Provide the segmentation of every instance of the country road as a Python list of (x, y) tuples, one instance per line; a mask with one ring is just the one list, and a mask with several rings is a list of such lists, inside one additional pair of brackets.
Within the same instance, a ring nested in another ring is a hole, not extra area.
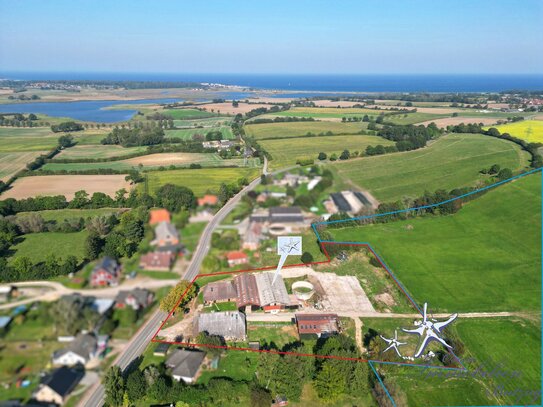
[[(211, 236), (215, 229), (225, 218), (240, 200), (242, 196), (257, 186), (261, 181), (260, 177), (251, 182), (225, 204), (215, 215), (205, 228), (194, 252), (190, 263), (183, 277), (186, 281), (191, 281), (195, 278), (199, 271), (203, 260), (207, 254), (210, 248)], [(112, 364), (118, 365), (123, 370), (127, 368), (134, 359), (141, 355), (167, 315), (164, 311), (157, 310), (153, 314), (143, 325)], [(103, 387), (99, 381), (91, 388), (77, 406), (84, 407), (95, 407), (103, 405), (105, 395)], [(264, 161), (263, 173), (267, 175), (267, 158)]]

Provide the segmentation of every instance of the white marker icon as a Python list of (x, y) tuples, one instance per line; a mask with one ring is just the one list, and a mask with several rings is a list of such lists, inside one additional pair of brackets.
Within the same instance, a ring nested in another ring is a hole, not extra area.
[(272, 282), (273, 285), (282, 268), (286, 260), (287, 256), (292, 255), (302, 255), (302, 236), (279, 236), (277, 243), (277, 254), (281, 256)]

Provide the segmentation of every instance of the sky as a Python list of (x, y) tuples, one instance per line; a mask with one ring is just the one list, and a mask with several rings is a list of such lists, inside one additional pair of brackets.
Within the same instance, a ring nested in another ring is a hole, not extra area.
[(301, 0), (203, 0), (154, 0), (0, 0), (0, 71), (74, 72), (281, 73), (419, 74), (444, 73), (543, 73), (543, 0), (443, 0), (343, 0), (339, 1)]

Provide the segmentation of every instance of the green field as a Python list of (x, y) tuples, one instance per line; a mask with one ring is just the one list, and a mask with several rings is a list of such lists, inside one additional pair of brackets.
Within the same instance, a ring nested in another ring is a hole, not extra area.
[(539, 143), (543, 143), (543, 121), (537, 120), (527, 120), (523, 121), (520, 121), (497, 126), (488, 126), (497, 128), (501, 133), (508, 133), (515, 137), (525, 140), (529, 142)]
[(59, 136), (54, 133), (48, 128), (43, 127), (37, 128), (22, 128), (0, 127), (0, 152), (6, 153), (11, 152), (48, 151), (55, 147)]
[(55, 156), (55, 159), (90, 159), (105, 158), (118, 157), (132, 154), (147, 151), (147, 146), (130, 147), (126, 148), (118, 145), (84, 145), (76, 144), (75, 146), (65, 149)]
[(26, 168), (27, 163), (31, 162), (39, 156), (48, 152), (49, 151), (31, 151), (27, 152), (12, 152), (6, 153), (0, 152), (0, 180), (6, 181), (17, 172), (21, 170)]
[(185, 129), (165, 130), (165, 136), (169, 138), (180, 138), (184, 140), (192, 140), (194, 135), (200, 135), (204, 137), (207, 133), (216, 131), (220, 131), (223, 135), (223, 139), (228, 139), (230, 140), (235, 138), (232, 132), (231, 127), (227, 126), (223, 126), (219, 127), (212, 127)]
[(276, 116), (301, 117), (326, 118), (331, 118), (340, 119), (344, 117), (362, 117), (367, 114), (369, 116), (377, 116), (382, 113), (387, 113), (390, 111), (384, 110), (362, 108), (331, 108), (327, 107), (323, 108), (315, 107), (295, 107), (286, 111), (276, 112), (271, 115)]
[(231, 122), (231, 118), (223, 116), (218, 117), (211, 117), (188, 120), (190, 119), (181, 120), (183, 119), (174, 120), (174, 125), (177, 127), (194, 127), (201, 126), (205, 127), (228, 126)]
[(185, 186), (193, 190), (197, 196), (201, 196), (209, 191), (217, 193), (221, 183), (230, 183), (235, 182), (240, 178), (246, 177), (250, 181), (254, 179), (260, 175), (260, 169), (254, 168), (211, 168), (209, 169), (174, 170), (162, 171), (154, 171), (148, 173), (148, 184), (151, 192), (156, 191), (159, 187), (168, 183), (178, 185)]
[(335, 240), (346, 241), (369, 242), (384, 260), (420, 305), (427, 300), (433, 309), (454, 312), (487, 311), (535, 311), (541, 309), (541, 174), (537, 173), (499, 187), (468, 203), (455, 215), (417, 218), (383, 224), (332, 230)]
[(336, 171), (340, 177), (368, 190), (379, 200), (388, 201), (400, 199), (406, 196), (417, 197), (428, 191), (433, 192), (438, 189), (445, 189), (449, 190), (459, 187), (475, 185), (476, 182), (486, 178), (478, 172), (496, 163), (517, 172), (528, 165), (529, 155), (512, 142), (477, 134), (451, 134), (442, 137), (425, 148), (410, 152), (389, 154), (334, 163), (329, 168)]
[(66, 219), (77, 219), (81, 218), (85, 219), (100, 216), (108, 216), (112, 214), (117, 213), (122, 210), (118, 208), (100, 208), (98, 209), (70, 209), (52, 210), (48, 210), (29, 212), (21, 212), (17, 214), (17, 217), (23, 217), (32, 214), (37, 214), (41, 216), (45, 221), (52, 221), (61, 222)]
[(206, 118), (210, 117), (217, 116), (216, 114), (208, 112), (195, 109), (188, 109), (182, 108), (184, 109), (165, 109), (160, 111), (160, 113), (170, 116), (174, 119), (181, 120), (188, 120)]
[(249, 124), (244, 127), (246, 134), (259, 140), (264, 139), (282, 138), (302, 136), (306, 135), (307, 133), (322, 134), (329, 132), (336, 134), (355, 134), (367, 128), (367, 123), (364, 122), (348, 123), (325, 121), (316, 121), (314, 122), (287, 122), (277, 123)]
[(416, 112), (414, 113), (396, 114), (389, 116), (385, 117), (385, 122), (391, 122), (397, 125), (404, 125), (420, 123), (427, 121), (441, 118), (450, 117), (450, 114), (444, 114), (422, 113)]
[[(504, 405), (540, 405), (541, 397), (541, 370), (539, 362), (541, 358), (541, 328), (539, 323), (535, 324), (527, 320), (515, 318), (506, 318), (478, 319), (459, 319), (451, 326), (464, 344), (465, 354), (461, 358), (469, 370), (465, 375), (460, 372), (455, 373), (437, 369), (424, 369), (389, 367), (380, 366), (385, 375), (398, 384), (406, 394), (409, 405), (417, 406)], [(366, 321), (370, 326), (375, 320)]]
[(80, 261), (84, 255), (84, 245), (88, 232), (84, 229), (83, 231), (71, 233), (53, 232), (35, 233), (27, 234), (22, 237), (23, 240), (10, 248), (14, 253), (10, 258), (11, 262), (17, 257), (25, 256), (29, 258), (34, 262), (44, 261), (48, 255), (53, 254), (60, 258), (65, 258), (70, 255), (75, 255)]
[(393, 145), (393, 142), (377, 136), (355, 135), (340, 136), (300, 137), (299, 138), (262, 140), (258, 143), (271, 154), (272, 158), (269, 166), (274, 169), (295, 165), (298, 159), (310, 158), (316, 160), (319, 153), (324, 152), (330, 156), (333, 152), (339, 156), (343, 150), (347, 149), (352, 152), (356, 151), (363, 152), (368, 145)]

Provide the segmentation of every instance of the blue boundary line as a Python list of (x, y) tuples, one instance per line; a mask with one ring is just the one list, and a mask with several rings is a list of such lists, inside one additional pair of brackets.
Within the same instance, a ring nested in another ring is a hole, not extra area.
[[(427, 205), (379, 214), (368, 215), (346, 219), (331, 221), (316, 222), (311, 225), (319, 243), (346, 244), (353, 244), (367, 245), (385, 268), (389, 274), (401, 288), (422, 315), (422, 310), (409, 294), (404, 286), (396, 277), (389, 267), (368, 242), (328, 241), (323, 241), (318, 233), (317, 226), (322, 225), (335, 224), (379, 217), (412, 211), (436, 207), (465, 197), (479, 193), (531, 174), (542, 171), (543, 168), (537, 168), (496, 183), (458, 196), (435, 204)], [(438, 368), (450, 370), (456, 370), (457, 368), (444, 367), (425, 365), (407, 364), (399, 362), (389, 362), (372, 360), (368, 360), (368, 363), (387, 395), (394, 407), (397, 407), (389, 392), (373, 365), (373, 363), (416, 367), (425, 368)], [(457, 355), (452, 351), (450, 352), (462, 366), (463, 370), (468, 370)], [(542, 364), (543, 362), (543, 341), (542, 343)], [(542, 179), (542, 195), (543, 193), (543, 177)], [(542, 201), (542, 215), (543, 213), (543, 199)], [(543, 292), (543, 279), (542, 281), (542, 294)], [(542, 230), (542, 240), (543, 238), (543, 228)], [(543, 239), (542, 241), (542, 251), (543, 249)], [(542, 387), (543, 385), (543, 375), (542, 377)], [(542, 275), (543, 273), (543, 265), (542, 267)]]
[(378, 373), (374, 367), (372, 362), (370, 360), (368, 363), (371, 368), (373, 372), (377, 378), (380, 384), (386, 393), (386, 394), (394, 407), (396, 407), (395, 401), (394, 400), (390, 394), (387, 388), (384, 384), (381, 378)]

